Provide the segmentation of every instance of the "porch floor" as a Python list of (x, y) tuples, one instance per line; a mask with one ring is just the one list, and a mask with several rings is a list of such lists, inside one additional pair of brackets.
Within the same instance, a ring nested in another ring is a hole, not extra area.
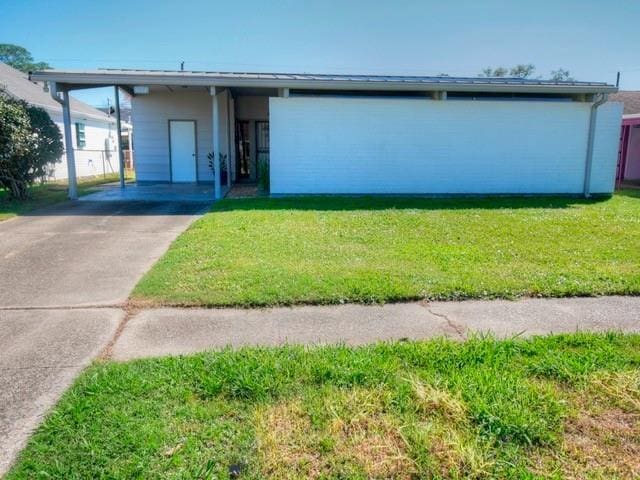
[(158, 202), (188, 202), (208, 204), (213, 203), (214, 199), (214, 187), (210, 184), (173, 184), (169, 183), (147, 184), (127, 183), (124, 189), (121, 189), (119, 183), (111, 183), (96, 187), (97, 192), (80, 197), (80, 201), (135, 201)]
[(258, 184), (234, 184), (228, 192), (224, 198), (253, 198), (263, 196), (259, 189)]

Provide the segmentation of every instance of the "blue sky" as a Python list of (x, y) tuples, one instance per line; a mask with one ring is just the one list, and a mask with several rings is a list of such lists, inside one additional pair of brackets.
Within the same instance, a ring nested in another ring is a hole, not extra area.
[[(188, 70), (257, 71), (281, 71), (322, 73), (441, 74), (475, 76), (486, 66), (534, 63), (542, 76), (559, 67), (570, 70), (576, 79), (615, 82), (616, 71), (622, 71), (621, 88), (640, 90), (640, 0), (463, 0), (439, 1), (311, 0), (173, 1), (121, 0), (99, 1), (59, 0), (52, 8), (50, 0), (4, 0), (0, 17), (0, 43), (16, 43), (29, 49), (37, 60), (43, 60), (58, 68), (126, 67), (152, 69), (177, 69), (183, 59)], [(93, 104), (104, 104), (110, 91), (97, 91), (76, 95)]]

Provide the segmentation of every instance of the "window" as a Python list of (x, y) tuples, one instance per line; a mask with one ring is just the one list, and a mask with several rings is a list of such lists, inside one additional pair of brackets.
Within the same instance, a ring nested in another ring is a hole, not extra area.
[(75, 125), (76, 129), (76, 144), (78, 149), (80, 149), (84, 148), (86, 144), (85, 131), (85, 125), (86, 124), (77, 122)]

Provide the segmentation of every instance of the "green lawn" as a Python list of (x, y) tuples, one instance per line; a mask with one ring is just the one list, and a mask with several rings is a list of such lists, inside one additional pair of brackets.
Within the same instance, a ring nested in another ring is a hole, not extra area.
[(640, 474), (640, 335), (609, 334), (580, 334), (522, 340), (497, 341), (487, 338), (458, 343), (443, 341), (389, 343), (357, 348), (333, 347), (224, 350), (194, 356), (144, 360), (127, 363), (102, 362), (92, 365), (68, 392), (33, 437), (6, 480), (50, 478), (179, 478), (184, 479), (227, 478), (230, 466), (240, 466), (242, 479), (485, 478), (590, 478), (594, 479), (635, 478)]
[[(24, 201), (13, 201), (9, 200), (5, 191), (0, 188), (0, 221), (6, 220), (15, 216), (21, 215), (37, 208), (44, 207), (67, 200), (67, 182), (53, 182), (41, 185), (34, 185), (31, 190), (31, 199)], [(94, 187), (101, 184), (118, 181), (118, 174), (110, 174), (106, 176), (99, 176), (88, 178), (83, 178), (78, 180), (78, 195), (85, 195), (94, 191)]]
[(544, 198), (429, 199), (420, 198), (314, 197), (223, 200), (179, 238), (134, 290), (132, 299), (166, 304), (225, 305), (247, 306), (308, 303), (385, 302), (427, 298), (440, 299), (617, 294), (640, 294), (640, 191), (623, 191), (608, 199)]

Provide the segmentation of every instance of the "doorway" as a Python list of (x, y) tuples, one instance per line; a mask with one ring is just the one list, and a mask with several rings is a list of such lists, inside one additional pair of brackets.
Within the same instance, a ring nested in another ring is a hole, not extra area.
[(196, 131), (196, 122), (192, 120), (169, 120), (169, 127), (170, 151), (171, 181), (175, 183), (195, 183), (197, 179)]
[(252, 174), (252, 159), (250, 131), (250, 121), (238, 120), (236, 123), (236, 182), (247, 182), (251, 180)]
[(258, 170), (263, 163), (269, 164), (269, 121), (256, 121), (256, 142), (257, 160)]

